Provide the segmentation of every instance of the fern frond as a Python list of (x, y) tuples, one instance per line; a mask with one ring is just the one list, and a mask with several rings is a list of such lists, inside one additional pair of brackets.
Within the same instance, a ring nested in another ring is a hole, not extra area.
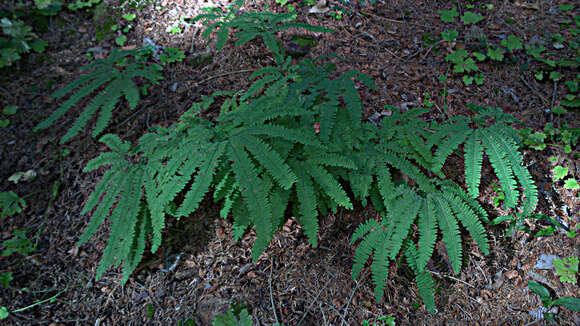
[(373, 262), (371, 265), (372, 278), (372, 282), (375, 286), (374, 291), (375, 298), (377, 303), (381, 301), (386, 286), (386, 282), (388, 278), (389, 270), (389, 264), (390, 260), (389, 258), (390, 248), (387, 248), (387, 240), (382, 232), (377, 232), (376, 247), (375, 245), (374, 252)]
[(298, 180), (296, 184), (296, 193), (298, 200), (298, 209), (300, 216), (300, 221), (307, 236), (309, 241), (313, 247), (317, 247), (318, 223), (318, 217), (317, 204), (314, 187), (311, 176), (297, 166), (294, 167), (298, 176)]
[(435, 284), (429, 272), (429, 271), (419, 269), (419, 263), (418, 258), (420, 254), (411, 241), (408, 241), (405, 247), (405, 256), (408, 263), (411, 268), (415, 274), (415, 279), (418, 289), (419, 294), (425, 304), (428, 311), (432, 313), (435, 312), (435, 304), (434, 300), (435, 292)]
[(240, 135), (235, 138), (245, 145), (246, 149), (258, 160), (274, 180), (284, 189), (289, 189), (296, 182), (297, 178), (288, 165), (284, 161), (284, 160), (278, 153), (274, 151), (270, 145), (258, 138), (250, 135)]
[(72, 107), (81, 99), (87, 96), (106, 83), (113, 79), (113, 76), (109, 74), (98, 75), (88, 86), (82, 87), (79, 91), (75, 93), (67, 100), (55, 111), (47, 118), (39, 123), (34, 129), (35, 132), (40, 130), (45, 129), (52, 125), (67, 112)]
[(464, 155), (466, 183), (469, 196), (476, 199), (479, 195), (479, 187), (481, 179), (481, 172), (483, 156), (483, 148), (478, 138), (475, 134), (468, 138), (465, 144), (465, 155)]
[(457, 274), (461, 271), (462, 257), (461, 238), (459, 232), (457, 221), (451, 210), (446, 200), (438, 195), (430, 195), (431, 198), (434, 204), (435, 210), (441, 231), (443, 235), (443, 240), (454, 272)]
[(350, 209), (354, 208), (349, 198), (344, 190), (338, 181), (324, 168), (318, 165), (307, 163), (305, 163), (308, 172), (316, 182), (325, 191), (327, 195), (339, 205), (346, 208)]
[[(139, 91), (131, 78), (142, 77), (155, 84), (162, 78), (160, 73), (161, 67), (155, 64), (147, 66), (137, 60), (129, 60), (124, 57), (135, 56), (137, 51), (121, 51), (114, 49), (106, 59), (99, 59), (85, 68), (97, 67), (97, 69), (79, 78), (53, 94), (53, 98), (61, 98), (79, 88), (77, 92), (72, 94), (57, 110), (35, 127), (35, 131), (47, 128), (59, 119), (83, 98), (93, 94), (101, 85), (106, 88), (92, 100), (65, 135), (60, 140), (61, 144), (67, 142), (81, 131), (96, 112), (104, 105), (93, 133), (94, 138), (105, 129), (111, 119), (112, 111), (123, 94), (132, 110), (137, 106), (139, 99)], [(124, 69), (115, 67), (122, 58), (125, 62)]]
[(503, 128), (500, 126), (495, 126), (494, 129), (496, 133), (506, 135), (495, 142), (506, 154), (506, 157), (517, 179), (523, 190), (523, 194), (525, 195), (525, 200), (523, 201), (524, 215), (526, 215), (534, 210), (538, 202), (538, 190), (532, 179), (532, 177), (528, 170), (523, 165), (523, 159), (521, 155), (518, 151), (518, 147), (511, 137), (508, 137), (505, 132), (508, 127)]
[(418, 288), (419, 294), (421, 298), (425, 304), (426, 308), (429, 312), (434, 313), (435, 311), (435, 283), (433, 279), (428, 271), (422, 272), (417, 272), (415, 277), (415, 281)]
[(398, 169), (403, 173), (407, 175), (415, 181), (423, 191), (429, 193), (436, 192), (435, 188), (428, 177), (416, 166), (406, 159), (394, 153), (389, 147), (385, 146), (385, 151), (382, 153), (384, 161), (390, 165)]
[(237, 143), (233, 138), (229, 145), (228, 152), (229, 158), (233, 161), (232, 166), (234, 173), (239, 184), (242, 189), (242, 195), (254, 222), (257, 234), (257, 238), (252, 249), (252, 256), (255, 261), (258, 259), (264, 249), (268, 246), (272, 236), (272, 228), (271, 207), (265, 190), (257, 173), (254, 165), (245, 151), (242, 144)]
[(469, 130), (461, 130), (453, 133), (448, 136), (448, 138), (441, 143), (438, 144), (437, 150), (433, 159), (432, 167), (432, 171), (436, 173), (440, 173), (441, 169), (449, 155), (455, 150), (457, 149), (459, 145), (465, 141), (471, 134), (473, 130), (467, 129)]
[(374, 219), (371, 219), (366, 222), (358, 226), (354, 234), (351, 238), (351, 244), (363, 236), (363, 240), (360, 242), (355, 251), (354, 262), (352, 270), (352, 278), (356, 279), (364, 267), (367, 261), (371, 255), (376, 244), (379, 239), (384, 238), (384, 235), (379, 231), (380, 225), (378, 221)]
[(418, 229), (419, 235), (418, 244), (419, 250), (416, 259), (416, 271), (421, 272), (425, 271), (426, 265), (432, 255), (437, 237), (438, 225), (434, 204), (430, 198), (425, 198), (419, 211), (418, 216)]
[(475, 212), (458, 197), (451, 195), (444, 195), (444, 197), (450, 205), (453, 211), (461, 223), (467, 230), (475, 241), (484, 254), (488, 254), (489, 250), (489, 246), (487, 238), (485, 229), (482, 224)]
[[(107, 269), (114, 265), (118, 265), (128, 257), (134, 242), (135, 226), (137, 222), (142, 194), (142, 180), (144, 169), (138, 167), (134, 167), (123, 173), (119, 174), (121, 180), (115, 189), (112, 189), (112, 193), (109, 197), (111, 204), (118, 198), (118, 205), (111, 211), (109, 218), (111, 221), (111, 230), (100, 262), (96, 274), (97, 281)], [(133, 270), (127, 270), (130, 266), (128, 264), (124, 266), (125, 273), (130, 274)], [(97, 220), (105, 216), (109, 215), (108, 211), (99, 216), (97, 214)], [(98, 211), (104, 205), (100, 205)]]
[(201, 201), (209, 190), (210, 185), (213, 180), (214, 173), (220, 159), (226, 148), (225, 143), (217, 143), (208, 150), (207, 157), (204, 161), (203, 165), (199, 167), (199, 172), (195, 175), (195, 180), (185, 195), (184, 201), (177, 211), (177, 216), (187, 216), (197, 209)]
[(502, 189), (505, 195), (505, 199), (504, 203), (506, 208), (513, 208), (517, 203), (518, 194), (516, 190), (516, 182), (514, 178), (512, 167), (506, 156), (508, 155), (499, 144), (501, 140), (502, 135), (491, 128), (484, 129), (480, 129), (480, 134), (482, 142), (494, 170), (499, 180)]
[(122, 278), (121, 283), (125, 283), (128, 279), (131, 273), (135, 270), (142, 259), (143, 255), (145, 251), (147, 235), (149, 234), (151, 229), (149, 216), (148, 214), (148, 210), (145, 205), (141, 202), (140, 211), (138, 215), (138, 220), (135, 231), (135, 235), (133, 241), (130, 251), (126, 258), (124, 262), (123, 274)]
[(389, 258), (394, 259), (399, 252), (415, 220), (420, 207), (417, 203), (420, 203), (420, 197), (411, 190), (410, 189), (406, 189), (402, 196), (394, 203), (392, 210), (389, 214), (392, 218), (392, 222), (395, 228), (390, 230), (391, 234), (389, 244)]

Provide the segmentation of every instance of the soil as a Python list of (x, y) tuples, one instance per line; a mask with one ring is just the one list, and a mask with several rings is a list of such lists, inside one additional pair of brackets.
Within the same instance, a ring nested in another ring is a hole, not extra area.
[[(197, 16), (201, 8), (212, 5), (225, 8), (227, 0), (205, 1), (159, 0), (134, 10), (117, 2), (105, 0), (106, 14), (93, 16), (93, 11), (62, 11), (56, 16), (44, 18), (42, 26), (32, 17), (23, 17), (49, 45), (45, 53), (28, 55), (15, 66), (1, 72), (0, 107), (16, 104), (20, 108), (8, 127), (0, 130), (0, 191), (14, 191), (27, 200), (24, 212), (1, 220), (1, 241), (12, 238), (14, 230), (26, 230), (29, 238), (38, 243), (35, 251), (28, 255), (16, 254), (0, 258), (0, 272), (12, 272), (13, 279), (9, 286), (0, 288), (1, 305), (12, 312), (0, 325), (175, 325), (188, 319), (209, 326), (214, 315), (225, 311), (235, 301), (242, 302), (253, 316), (255, 325), (360, 325), (363, 320), (375, 323), (380, 316), (393, 315), (398, 325), (540, 325), (548, 322), (534, 315), (542, 306), (539, 297), (528, 289), (527, 280), (541, 281), (557, 296), (580, 296), (578, 285), (562, 282), (553, 269), (535, 269), (540, 255), (580, 256), (580, 236), (571, 237), (560, 229), (552, 236), (533, 236), (544, 226), (534, 221), (525, 221), (532, 232), (518, 231), (506, 236), (507, 225), (487, 226), (491, 254), (484, 255), (466, 238), (467, 257), (460, 275), (455, 275), (442, 264), (434, 264), (432, 271), (437, 283), (436, 313), (428, 313), (417, 294), (416, 286), (403, 266), (393, 265), (383, 299), (376, 303), (368, 266), (356, 281), (350, 276), (355, 246), (348, 241), (357, 225), (377, 213), (371, 207), (345, 210), (321, 218), (319, 247), (311, 248), (296, 219), (289, 219), (257, 262), (251, 260), (251, 249), (255, 235), (252, 231), (235, 243), (232, 238), (231, 221), (219, 219), (219, 209), (208, 200), (197, 213), (167, 226), (163, 246), (155, 255), (150, 253), (125, 285), (121, 285), (120, 269), (112, 269), (96, 282), (95, 271), (108, 234), (105, 226), (86, 245), (75, 246), (90, 217), (79, 213), (103, 172), (83, 173), (85, 164), (105, 149), (87, 130), (63, 146), (57, 142), (87, 102), (83, 102), (47, 131), (32, 133), (33, 128), (61, 104), (48, 95), (81, 75), (79, 68), (89, 63), (88, 51), (107, 53), (114, 45), (114, 37), (96, 38), (109, 17), (119, 17), (121, 12), (136, 12), (134, 27), (127, 35), (126, 47), (141, 46), (146, 38), (163, 47), (176, 47), (186, 51), (188, 59), (165, 68), (163, 81), (144, 96), (134, 112), (124, 102), (115, 112), (111, 126), (105, 130), (133, 142), (153, 125), (170, 125), (197, 100), (218, 90), (247, 89), (251, 72), (274, 61), (261, 41), (254, 41), (237, 48), (231, 38), (221, 52), (214, 52), (214, 43), (201, 38), (201, 26), (182, 22), (180, 34), (166, 32), (177, 20)], [(447, 1), (379, 1), (372, 3), (328, 1), (332, 12), (343, 10), (340, 18), (325, 14), (307, 14), (311, 6), (293, 1), (299, 21), (336, 30), (334, 34), (314, 34), (318, 44), (305, 55), (311, 57), (336, 53), (342, 60), (336, 62), (339, 72), (354, 69), (371, 74), (377, 85), (376, 92), (361, 88), (366, 118), (383, 111), (386, 104), (399, 109), (422, 105), (428, 92), (432, 119), (469, 112), (467, 103), (500, 107), (537, 132), (548, 122), (580, 128), (580, 113), (576, 108), (561, 118), (549, 112), (567, 92), (563, 84), (534, 79), (534, 73), (543, 67), (522, 53), (507, 54), (503, 63), (486, 61), (476, 64), (485, 74), (484, 85), (464, 85), (460, 75), (451, 73), (444, 58), (450, 44), (429, 42), (445, 29), (458, 29), (460, 36), (457, 46), (473, 50), (473, 33), (482, 33), (495, 42), (510, 33), (528, 42), (561, 32), (559, 21), (580, 13), (559, 11), (558, 6), (566, 1), (488, 1), (494, 8), (485, 11), (478, 2), (458, 1), (461, 13), (471, 4), (486, 16), (474, 29), (457, 22), (442, 24), (437, 9), (451, 9)], [(537, 211), (565, 223), (569, 230), (578, 230), (580, 204), (578, 190), (566, 190), (561, 182), (552, 181), (552, 168), (559, 163), (570, 167), (570, 173), (580, 181), (580, 164), (573, 156), (580, 148), (577, 144), (568, 155), (553, 145), (541, 151), (525, 149), (525, 160), (541, 192)], [(494, 207), (493, 175), (487, 162), (480, 200), (492, 218), (510, 212)], [(556, 325), (580, 325), (580, 314), (558, 306)], [(286, 11), (276, 1), (247, 1), (242, 10)], [(7, 180), (15, 172), (34, 170), (37, 177), (16, 184)], [(194, 54), (208, 48), (214, 56), (201, 63)], [(450, 170), (460, 168), (461, 159), (449, 159)], [(563, 71), (567, 78), (580, 72), (577, 68)], [(290, 31), (278, 36), (288, 40)], [(449, 76), (444, 84), (438, 76)]]

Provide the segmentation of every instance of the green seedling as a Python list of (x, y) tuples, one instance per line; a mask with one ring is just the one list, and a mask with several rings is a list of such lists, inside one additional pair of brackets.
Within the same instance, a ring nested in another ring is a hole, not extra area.
[[(548, 309), (555, 306), (562, 306), (572, 311), (580, 312), (580, 299), (572, 297), (561, 297), (554, 300), (546, 287), (540, 283), (535, 281), (528, 280), (528, 287), (531, 291), (540, 296), (541, 301), (543, 306)], [(553, 321), (554, 317), (552, 313), (544, 313), (544, 317), (549, 321)]]
[(6, 128), (10, 123), (10, 119), (7, 117), (17, 113), (19, 107), (14, 105), (10, 105), (5, 107), (4, 108), (0, 114), (0, 128)]
[(491, 59), (497, 61), (502, 61), (504, 57), (503, 53), (503, 49), (498, 47), (499, 48), (492, 49), (490, 46), (487, 50), (487, 56)]
[(425, 107), (430, 108), (434, 106), (434, 104), (430, 102), (430, 98), (431, 98), (430, 94), (426, 92), (425, 94), (424, 92), (424, 98), (423, 103)]
[(508, 38), (501, 41), (501, 45), (507, 48), (508, 51), (513, 52), (514, 50), (518, 50), (523, 49), (523, 44), (521, 39), (512, 35), (510, 35), (507, 37)]
[(482, 20), (483, 20), (483, 16), (480, 15), (472, 12), (470, 11), (466, 11), (462, 17), (461, 15), (461, 20), (463, 21), (465, 25), (471, 24), (475, 24)]
[(11, 233), (13, 233), (13, 238), (6, 240), (1, 243), (4, 248), (2, 252), (2, 256), (5, 257), (9, 256), (15, 253), (20, 253), (26, 256), (33, 252), (36, 248), (35, 244), (26, 237), (26, 232), (22, 230), (15, 230)]
[(499, 184), (495, 183), (493, 183), (492, 186), (494, 192), (496, 192), (496, 195), (493, 197), (494, 207), (499, 207), (502, 201), (503, 202), (505, 199), (505, 194), (502, 190)]
[(570, 178), (564, 181), (564, 188), (571, 190), (575, 190), (580, 189), (580, 185), (578, 183), (575, 179)]
[(127, 36), (125, 34), (132, 30), (133, 26), (130, 22), (131, 22), (136, 19), (136, 14), (132, 13), (129, 13), (122, 16), (123, 20), (127, 23), (123, 26), (118, 25), (114, 25), (110, 28), (112, 32), (116, 32), (121, 35), (116, 36), (115, 43), (119, 46), (124, 46), (127, 40)]
[(32, 50), (37, 53), (43, 53), (48, 43), (40, 39), (38, 39), (36, 34), (32, 32), (32, 27), (27, 25), (23, 21), (17, 20), (12, 20), (5, 17), (0, 20), (0, 27), (1, 31), (0, 36), (0, 69), (8, 66), (12, 66), (13, 63), (21, 59), (21, 55), (28, 53)]
[[(395, 318), (392, 316), (381, 316), (377, 318), (377, 321), (380, 323), (373, 323), (372, 326), (395, 326)], [(370, 322), (366, 319), (362, 321), (362, 326), (371, 326)]]
[(453, 42), (458, 37), (459, 33), (455, 30), (446, 30), (442, 32), (441, 31), (441, 36), (444, 41), (449, 42)]
[(159, 57), (162, 66), (163, 65), (164, 66), (170, 63), (179, 62), (184, 61), (185, 57), (184, 51), (181, 50), (176, 48), (167, 48), (163, 50), (165, 51)]
[(579, 259), (575, 256), (564, 258), (558, 258), (553, 261), (554, 265), (556, 269), (556, 274), (560, 276), (560, 281), (570, 283), (574, 285), (577, 283), (576, 276), (578, 272)]
[(11, 191), (7, 192), (0, 192), (0, 217), (3, 218), (17, 214), (22, 212), (23, 209), (26, 208), (26, 203), (23, 198), (19, 197), (16, 193)]
[(452, 10), (441, 10), (443, 9), (438, 10), (438, 12), (440, 15), (440, 17), (441, 21), (450, 23), (454, 21), (457, 16), (458, 18), (459, 14), (455, 8), (450, 9)]
[(553, 180), (556, 181), (557, 181), (564, 178), (568, 173), (568, 167), (557, 166), (554, 168), (553, 175)]

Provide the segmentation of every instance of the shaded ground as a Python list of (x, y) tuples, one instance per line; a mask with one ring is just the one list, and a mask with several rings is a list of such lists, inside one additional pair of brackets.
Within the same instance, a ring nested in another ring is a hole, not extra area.
[[(85, 246), (74, 246), (89, 218), (78, 214), (100, 175), (82, 173), (82, 168), (104, 148), (86, 132), (63, 147), (56, 142), (76, 116), (70, 114), (53, 129), (33, 136), (31, 129), (59, 105), (47, 96), (79, 75), (78, 67), (89, 62), (84, 53), (91, 47), (110, 50), (112, 39), (97, 43), (94, 35), (103, 18), (94, 20), (90, 14), (62, 13), (48, 24), (42, 38), (50, 42), (47, 54), (30, 57), (1, 77), (0, 106), (15, 104), (21, 108), (10, 127), (1, 130), (0, 183), (2, 191), (13, 190), (26, 198), (28, 205), (24, 213), (1, 221), (1, 241), (9, 238), (14, 229), (27, 229), (31, 238), (39, 230), (37, 251), (27, 257), (16, 255), (0, 258), (0, 271), (12, 271), (14, 278), (9, 289), (0, 288), (1, 304), (12, 311), (60, 293), (57, 299), (14, 314), (2, 322), (8, 325), (174, 325), (181, 320), (192, 319), (206, 326), (213, 314), (224, 311), (233, 299), (246, 302), (258, 326), (279, 322), (289, 325), (359, 325), (364, 318), (374, 322), (380, 315), (394, 315), (399, 325), (523, 325), (542, 324), (528, 313), (542, 306), (538, 297), (527, 289), (527, 280), (543, 281), (559, 296), (579, 296), (579, 288), (559, 281), (554, 271), (533, 269), (539, 254), (580, 255), (580, 237), (572, 238), (563, 233), (550, 237), (533, 238), (523, 232), (505, 238), (505, 227), (488, 227), (492, 254), (486, 256), (466, 242), (469, 255), (461, 275), (454, 275), (436, 258), (433, 271), (438, 281), (437, 314), (427, 314), (404, 267), (393, 267), (383, 302), (375, 303), (368, 270), (355, 282), (350, 275), (354, 250), (348, 239), (358, 224), (376, 212), (360, 207), (321, 219), (319, 248), (310, 248), (296, 221), (291, 220), (279, 231), (261, 259), (253, 264), (250, 253), (254, 234), (250, 233), (233, 243), (229, 222), (217, 219), (216, 207), (207, 202), (199, 213), (167, 227), (166, 243), (157, 255), (149, 256), (125, 286), (121, 288), (119, 271), (111, 271), (95, 283), (94, 272), (106, 239), (104, 229)], [(564, 88), (534, 79), (534, 62), (523, 55), (511, 57), (506, 64), (478, 63), (485, 75), (483, 86), (464, 86), (460, 77), (448, 74), (448, 96), (443, 97), (439, 76), (446, 74), (445, 47), (428, 45), (425, 34), (438, 35), (443, 29), (458, 28), (465, 48), (471, 46), (466, 27), (459, 23), (443, 26), (436, 9), (451, 9), (447, 2), (391, 1), (366, 7), (355, 1), (347, 5), (332, 0), (329, 6), (340, 6), (344, 11), (342, 19), (307, 14), (308, 6), (298, 6), (298, 19), (337, 30), (333, 35), (318, 35), (319, 44), (308, 56), (336, 53), (345, 59), (338, 64), (339, 70), (357, 69), (373, 75), (378, 87), (375, 92), (362, 91), (367, 117), (389, 104), (401, 109), (422, 104), (427, 91), (431, 96), (433, 118), (465, 112), (467, 103), (497, 106), (515, 115), (526, 125), (539, 131), (547, 121), (559, 122), (545, 110), (554, 105), (552, 98), (563, 98)], [(195, 67), (183, 62), (165, 70), (165, 80), (141, 102), (135, 113), (120, 109), (108, 131), (123, 137), (135, 141), (150, 125), (171, 123), (203, 94), (247, 87), (249, 74), (259, 67), (274, 63), (261, 43), (256, 41), (236, 49), (231, 41), (222, 52), (215, 53), (211, 64)], [(507, 32), (528, 40), (559, 31), (556, 21), (569, 14), (558, 11), (556, 2), (530, 3), (491, 1), (495, 8), (485, 12), (486, 18), (476, 26), (492, 40)], [(179, 36), (165, 32), (169, 23), (200, 13), (198, 1), (162, 1), (138, 11), (134, 32), (129, 34), (128, 45), (141, 45), (146, 36), (159, 45), (178, 47), (190, 53), (206, 49), (195, 26), (186, 26)], [(540, 189), (539, 212), (559, 218), (577, 230), (579, 205), (577, 191), (570, 192), (552, 181), (550, 155), (569, 165), (580, 180), (580, 164), (554, 147), (542, 151), (526, 151), (526, 160)], [(493, 177), (486, 177), (481, 201), (493, 216), (503, 213), (493, 207)], [(6, 180), (12, 173), (33, 169), (39, 174), (34, 180), (14, 185)], [(562, 308), (559, 317), (562, 325), (580, 325), (580, 316)], [(262, 10), (264, 2), (248, 2), (244, 10)], [(565, 117), (579, 128), (578, 110)], [(52, 202), (50, 189), (59, 181), (58, 195)], [(59, 148), (71, 150), (67, 157), (58, 159)], [(275, 2), (268, 0), (269, 10), (282, 10)], [(452, 171), (462, 162), (448, 162)], [(225, 7), (225, 0), (214, 4)], [(504, 22), (509, 16), (515, 23)], [(443, 114), (443, 103), (449, 106)]]

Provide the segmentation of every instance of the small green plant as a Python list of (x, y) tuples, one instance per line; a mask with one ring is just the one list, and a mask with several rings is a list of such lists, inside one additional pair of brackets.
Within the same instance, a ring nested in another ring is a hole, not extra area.
[(471, 24), (475, 24), (484, 19), (484, 17), (478, 14), (474, 13), (470, 11), (465, 11), (463, 15), (462, 14), (461, 19), (465, 25)]
[(505, 195), (498, 183), (493, 183), (492, 186), (493, 191), (497, 193), (496, 194), (493, 198), (493, 203), (494, 207), (499, 207), (502, 201), (503, 202), (505, 199)]
[(554, 265), (556, 269), (556, 274), (560, 276), (560, 281), (570, 283), (574, 285), (577, 283), (576, 276), (578, 272), (579, 259), (575, 255), (570, 257), (562, 258), (558, 258), (554, 260)]
[(133, 25), (130, 23), (136, 18), (136, 14), (132, 13), (127, 13), (129, 14), (124, 14), (122, 17), (124, 21), (124, 24), (120, 25), (115, 24), (110, 27), (111, 31), (115, 33), (115, 31), (118, 35), (115, 39), (115, 43), (119, 46), (124, 46), (127, 39), (126, 33), (127, 34), (131, 29), (132, 31)]
[(23, 198), (19, 197), (17, 194), (12, 191), (7, 192), (0, 192), (0, 218), (3, 218), (17, 214), (22, 212), (23, 209), (26, 208), (26, 203)]
[(11, 19), (0, 15), (0, 27), (2, 31), (0, 35), (0, 69), (11, 65), (15, 62), (21, 59), (21, 55), (28, 53), (32, 50), (37, 53), (43, 53), (48, 43), (38, 38), (30, 26), (19, 20)]
[(441, 21), (449, 23), (454, 22), (455, 18), (460, 16), (459, 15), (459, 14), (455, 8), (450, 9), (452, 10), (445, 10), (439, 9), (438, 12), (440, 15), (440, 17)]
[(162, 77), (161, 73), (162, 67), (157, 64), (149, 64), (143, 56), (139, 49), (125, 51), (114, 48), (107, 58), (99, 59), (80, 70), (89, 72), (52, 94), (52, 98), (59, 99), (73, 93), (55, 112), (36, 126), (34, 131), (38, 131), (49, 127), (65, 114), (83, 98), (92, 94), (101, 87), (105, 86), (104, 90), (94, 97), (60, 141), (61, 145), (78, 134), (98, 111), (99, 115), (93, 132), (93, 137), (98, 136), (108, 125), (112, 117), (112, 113), (121, 98), (125, 97), (131, 110), (136, 108), (140, 98), (139, 87), (133, 82), (133, 78), (144, 78), (155, 85)]
[(235, 44), (237, 46), (242, 45), (256, 38), (260, 37), (268, 48), (272, 53), (277, 63), (281, 64), (286, 57), (286, 52), (284, 47), (276, 37), (276, 33), (290, 29), (303, 29), (314, 32), (333, 32), (332, 30), (307, 24), (294, 22), (297, 16), (293, 13), (285, 13), (279, 14), (267, 12), (248, 12), (240, 13), (239, 9), (243, 4), (245, 0), (237, 0), (229, 7), (229, 11), (224, 11), (220, 8), (203, 8), (207, 13), (194, 17), (191, 22), (201, 21), (207, 27), (202, 36), (207, 39), (213, 31), (217, 31), (217, 36), (216, 47), (218, 51), (222, 49), (229, 37), (232, 28), (238, 31), (234, 36), (237, 40)]
[(75, 0), (75, 1), (67, 6), (68, 9), (73, 11), (90, 8), (101, 3), (101, 0)]
[(9, 106), (4, 107), (0, 114), (0, 128), (5, 128), (10, 125), (10, 120), (8, 117), (17, 113), (18, 109), (18, 106), (13, 105), (9, 105)]
[[(554, 175), (552, 180), (557, 181), (564, 178), (568, 175), (568, 167), (557, 166), (554, 169), (553, 173)], [(573, 178), (569, 178), (565, 180), (564, 181), (564, 186), (565, 188), (570, 190), (574, 190), (579, 188), (578, 182)]]
[(252, 317), (245, 308), (241, 310), (237, 315), (234, 311), (231, 306), (226, 312), (222, 314), (215, 317), (212, 326), (253, 326), (253, 321)]
[(161, 65), (164, 66), (171, 63), (180, 62), (184, 60), (185, 58), (185, 52), (182, 50), (175, 48), (165, 48), (159, 57)]
[(11, 233), (13, 234), (13, 238), (6, 240), (2, 242), (3, 249), (2, 254), (3, 257), (9, 256), (15, 253), (20, 253), (27, 256), (36, 249), (35, 244), (26, 236), (26, 232), (22, 230), (15, 230)]
[[(377, 321), (380, 323), (373, 323), (372, 326), (394, 326), (396, 325), (395, 320), (395, 318), (391, 316), (381, 316), (377, 318)], [(370, 322), (366, 319), (362, 321), (362, 326), (371, 326)]]
[[(570, 297), (561, 297), (554, 300), (548, 289), (545, 286), (538, 282), (530, 280), (528, 280), (528, 287), (531, 291), (540, 296), (541, 303), (547, 310), (555, 306), (562, 306), (572, 311), (580, 312), (580, 298)], [(552, 321), (554, 320), (554, 315), (546, 311), (543, 315), (547, 320)]]

